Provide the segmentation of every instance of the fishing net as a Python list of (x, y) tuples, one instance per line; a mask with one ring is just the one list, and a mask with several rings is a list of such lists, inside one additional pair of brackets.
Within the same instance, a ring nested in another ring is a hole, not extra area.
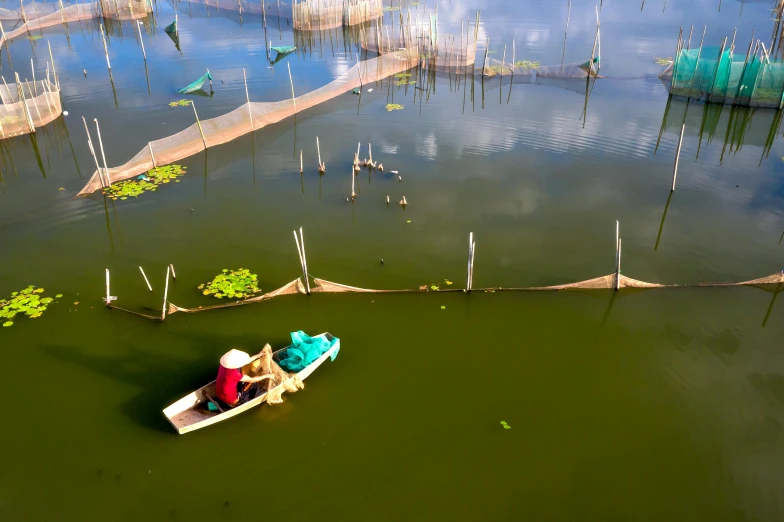
[[(6, 42), (18, 36), (27, 34), (32, 31), (40, 30), (44, 28), (59, 25), (77, 21), (103, 17), (119, 20), (127, 20), (145, 18), (152, 10), (150, 0), (122, 0), (122, 3), (109, 0), (98, 0), (93, 2), (70, 5), (66, 7), (62, 4), (52, 12), (33, 19), (28, 17), (27, 21), (14, 30), (4, 32), (0, 37), (0, 47)], [(58, 4), (48, 4), (54, 6)]]
[(383, 0), (302, 0), (293, 2), (292, 7), (293, 28), (299, 30), (319, 30), (330, 29), (345, 26), (351, 26), (369, 22), (383, 16)]
[(33, 132), (37, 128), (47, 124), (59, 117), (62, 112), (60, 93), (56, 86), (47, 80), (42, 80), (34, 82), (23, 82), (0, 85), (0, 128), (0, 135), (3, 139)]
[(733, 56), (732, 48), (723, 51), (719, 48), (684, 49), (679, 52), (674, 63), (663, 72), (661, 77), (670, 79), (670, 92), (675, 95), (698, 99), (702, 98), (710, 102), (756, 107), (781, 108), (784, 100), (784, 63), (779, 59), (771, 59), (763, 47), (758, 44), (754, 52), (749, 54), (749, 58)]
[(284, 392), (293, 393), (304, 388), (304, 384), (301, 378), (294, 373), (288, 373), (275, 361), (276, 355), (272, 351), (270, 345), (266, 344), (263, 349), (259, 358), (254, 361), (242, 369), (243, 373), (252, 377), (271, 376), (259, 383), (260, 392), (266, 394), (264, 401), (270, 404), (277, 404), (283, 402), (282, 395)]
[(208, 70), (207, 73), (202, 76), (198, 79), (185, 87), (176, 91), (179, 94), (188, 94), (202, 89), (203, 85), (206, 81), (213, 81), (211, 75)]
[(169, 36), (177, 34), (177, 21), (175, 20), (170, 24), (166, 26), (165, 26), (164, 30)]
[(592, 60), (580, 63), (574, 63), (548, 66), (539, 64), (538, 62), (518, 61), (514, 64), (495, 59), (488, 59), (486, 65), (478, 66), (478, 70), (482, 70), (484, 75), (489, 77), (498, 76), (518, 76), (523, 77), (528, 76), (546, 78), (581, 78), (585, 79), (589, 77), (594, 78), (598, 78), (598, 64), (600, 59), (597, 57)]
[[(150, 142), (138, 153), (122, 166), (107, 169), (108, 179), (112, 182), (128, 179), (143, 173), (157, 166), (169, 164), (198, 153), (206, 148), (219, 145), (293, 115), (297, 112), (316, 106), (364, 84), (368, 84), (411, 68), (416, 62), (416, 54), (401, 51), (358, 63), (329, 84), (296, 98), (296, 104), (291, 99), (275, 102), (256, 102), (246, 103), (225, 115), (200, 122), (201, 130), (197, 123), (171, 136)], [(102, 188), (101, 176), (96, 171), (79, 194), (85, 195)]]

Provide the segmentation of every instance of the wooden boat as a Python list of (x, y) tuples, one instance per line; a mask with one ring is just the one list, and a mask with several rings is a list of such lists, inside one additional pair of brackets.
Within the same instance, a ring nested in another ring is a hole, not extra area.
[[(231, 409), (223, 409), (223, 411), (212, 411), (208, 409), (208, 402), (215, 403), (215, 380), (186, 396), (164, 409), (163, 413), (179, 434), (184, 434), (216, 423), (238, 415), (264, 402), (267, 393), (260, 395), (251, 400)], [(303, 381), (328, 358), (340, 349), (339, 339), (333, 346), (312, 363), (296, 374)], [(323, 337), (330, 341), (335, 338), (330, 333), (324, 333), (314, 337)], [(276, 360), (287, 347), (274, 351), (273, 356)]]

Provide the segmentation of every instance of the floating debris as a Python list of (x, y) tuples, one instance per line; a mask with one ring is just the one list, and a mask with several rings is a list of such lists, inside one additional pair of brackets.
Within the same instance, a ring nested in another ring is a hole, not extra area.
[(191, 104), (191, 100), (183, 99), (182, 99), (168, 103), (170, 107), (181, 107), (188, 106)]

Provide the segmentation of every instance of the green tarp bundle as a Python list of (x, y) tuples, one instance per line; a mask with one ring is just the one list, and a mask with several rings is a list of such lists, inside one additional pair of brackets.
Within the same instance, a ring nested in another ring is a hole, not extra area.
[[(312, 337), (306, 334), (303, 331), (291, 332), (291, 345), (281, 354), (278, 363), (280, 367), (289, 372), (299, 372), (312, 363), (336, 344), (340, 340), (334, 337), (331, 341), (323, 337)], [(338, 349), (330, 356), (333, 361), (338, 356)]]
[(698, 98), (704, 97), (709, 102), (725, 103), (742, 106), (780, 108), (784, 97), (784, 63), (778, 59), (770, 59), (765, 55), (754, 54), (746, 61), (745, 56), (736, 57), (728, 50), (719, 53), (719, 48), (683, 49), (676, 58), (673, 68), (670, 93), (677, 95)]
[(270, 48), (277, 53), (275, 58), (271, 62), (272, 66), (276, 64), (287, 57), (290, 54), (297, 50), (296, 46), (276, 46)]
[(177, 91), (178, 94), (187, 94), (192, 93), (201, 89), (206, 80), (212, 81), (212, 78), (208, 70), (207, 73), (198, 79), (187, 86)]

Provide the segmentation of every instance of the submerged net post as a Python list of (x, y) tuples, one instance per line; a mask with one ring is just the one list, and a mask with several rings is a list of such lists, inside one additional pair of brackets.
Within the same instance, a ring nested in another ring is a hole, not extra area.
[(681, 130), (675, 156), (673, 175), (672, 183), (671, 192), (674, 192), (676, 184), (677, 171), (679, 162), (679, 157), (681, 149), (683, 136), (684, 136), (685, 127), (685, 123), (684, 123)]
[(59, 92), (60, 88), (59, 79), (58, 75), (56, 71), (55, 62), (53, 58), (50, 41), (47, 41), (51, 64), (52, 69), (52, 73), (55, 81), (55, 85)]
[(149, 290), (149, 291), (153, 292), (151, 291), (153, 290), (149, 281), (142, 267), (140, 266), (139, 265), (139, 269)]
[(620, 286), (620, 248), (621, 242), (619, 232), (619, 222), (620, 221), (616, 220), (616, 238), (615, 271), (615, 280), (614, 284), (615, 290), (618, 290)]
[(202, 127), (199, 120), (198, 115), (195, 108), (195, 102), (191, 100), (191, 104), (193, 108), (196, 120), (197, 125), (203, 142), (204, 148), (205, 151), (207, 148), (206, 138), (205, 138)]
[(31, 133), (35, 133), (35, 128), (32, 117), (24, 92), (18, 73), (15, 73), (15, 77), (17, 85), (18, 93), (18, 99), (22, 102), (24, 107), (27, 120)]
[(302, 249), (301, 250), (299, 238), (296, 229), (293, 233), (295, 238), (295, 241), (297, 248), (299, 260), (300, 260), (301, 268), (305, 282), (308, 286), (306, 287), (306, 291), (308, 294), (310, 293), (309, 288), (309, 284), (307, 276), (307, 272), (305, 266)]
[(466, 291), (469, 292), (471, 288), (471, 257), (473, 241), (473, 232), (470, 232), (469, 237), (469, 247), (467, 267)]
[(148, 142), (148, 147), (150, 154), (153, 166), (153, 168), (157, 168), (156, 162), (155, 159), (151, 145), (151, 142)]
[(173, 264), (169, 264), (169, 269), (170, 267), (171, 273), (173, 278), (176, 279), (176, 275), (175, 270), (173, 266)]
[(105, 288), (106, 292), (105, 299), (105, 303), (107, 307), (110, 307), (111, 302), (110, 287), (110, 273), (109, 268), (105, 269)]
[(303, 154), (301, 149), (300, 152), (300, 172), (301, 174), (304, 172), (303, 165)]

